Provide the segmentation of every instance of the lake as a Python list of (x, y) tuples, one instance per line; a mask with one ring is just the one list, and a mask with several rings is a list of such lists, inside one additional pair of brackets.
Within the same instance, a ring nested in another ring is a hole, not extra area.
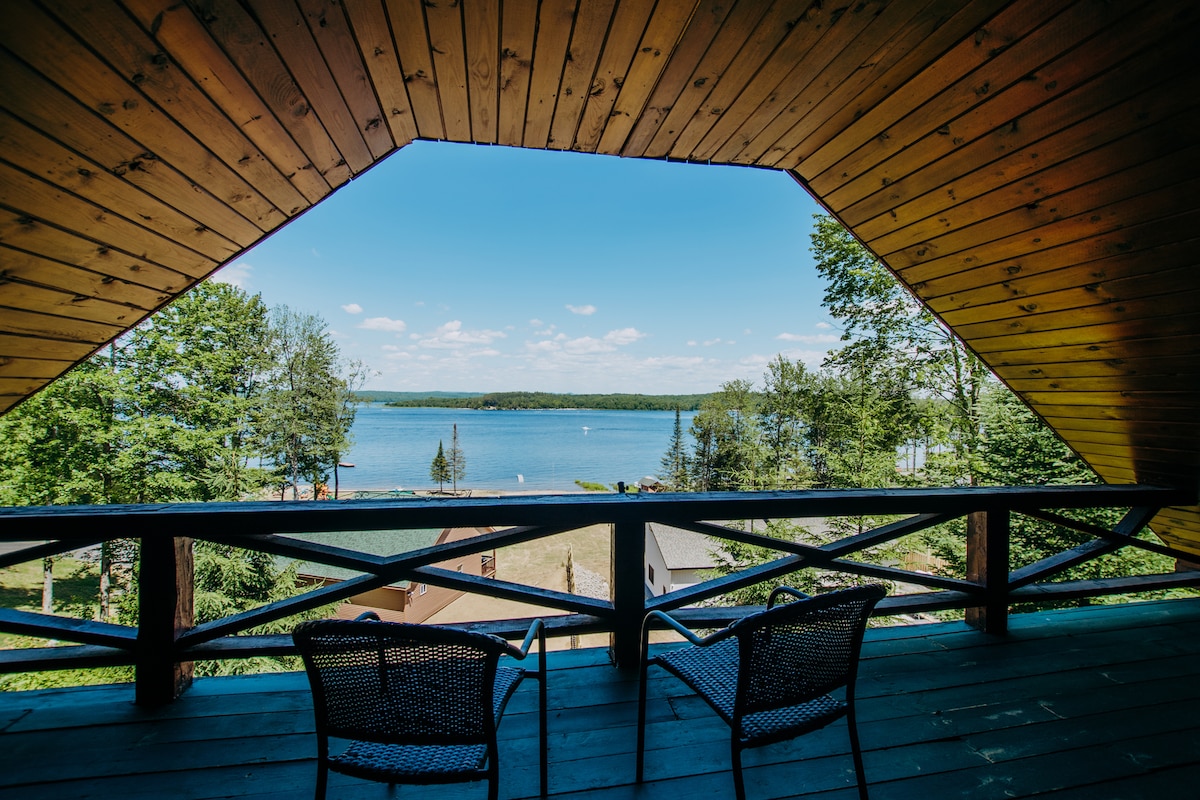
[[(459, 488), (541, 492), (579, 491), (576, 480), (612, 485), (621, 480), (630, 485), (643, 477), (657, 475), (673, 431), (675, 411), (545, 410), (481, 410), (434, 408), (396, 408), (373, 403), (360, 405), (352, 431), (354, 446), (342, 459), (356, 467), (340, 469), (341, 490), (427, 489), (435, 486), (428, 475), (440, 441), (448, 452), (455, 423), (465, 460), (465, 479), (459, 481)], [(685, 435), (696, 412), (680, 413)]]

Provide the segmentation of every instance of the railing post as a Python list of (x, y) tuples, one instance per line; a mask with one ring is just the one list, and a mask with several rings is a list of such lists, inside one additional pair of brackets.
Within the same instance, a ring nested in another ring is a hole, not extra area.
[(640, 655), (640, 629), (645, 613), (645, 592), (643, 574), (645, 539), (645, 522), (614, 522), (610, 544), (610, 592), (615, 612), (612, 632), (610, 636), (610, 649), (614, 661), (619, 668), (637, 668)]
[(1009, 510), (974, 512), (967, 516), (966, 562), (966, 580), (982, 585), (985, 590), (985, 605), (965, 609), (965, 621), (970, 625), (991, 634), (1003, 634), (1007, 632), (1009, 567)]
[(192, 538), (164, 537), (144, 537), (141, 546), (138, 583), (139, 614), (135, 671), (135, 701), (141, 705), (160, 705), (170, 702), (191, 685), (194, 669), (193, 662), (177, 663), (176, 658), (176, 641), (181, 633), (194, 625), (194, 566)]

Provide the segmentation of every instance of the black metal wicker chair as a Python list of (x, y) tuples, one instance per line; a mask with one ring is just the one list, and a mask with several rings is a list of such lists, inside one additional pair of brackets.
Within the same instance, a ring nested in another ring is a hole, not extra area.
[[(299, 624), (292, 637), (303, 658), (312, 690), (318, 746), (317, 800), (325, 797), (329, 770), (360, 778), (396, 784), (438, 784), (488, 780), (489, 800), (496, 800), (498, 792), (497, 726), (506, 703), (524, 677), (539, 680), (540, 736), (540, 793), (547, 792), (545, 627), (541, 620), (534, 620), (520, 649), (495, 636), (436, 626), (360, 620), (319, 620)], [(535, 637), (539, 640), (539, 667), (536, 671), (498, 665), (502, 654), (524, 660)], [(330, 737), (350, 742), (336, 754), (330, 753)]]
[[(737, 800), (746, 800), (740, 751), (785, 740), (820, 729), (841, 717), (846, 716), (860, 797), (866, 800), (868, 796), (855, 720), (854, 691), (859, 655), (866, 624), (874, 605), (887, 594), (881, 586), (867, 585), (812, 598), (788, 587), (779, 587), (770, 594), (767, 610), (752, 614), (702, 639), (669, 615), (654, 610), (643, 624), (636, 777), (639, 783), (643, 780), (644, 766), (647, 669), (656, 663), (681, 679), (704, 699), (731, 728), (731, 756)], [(662, 624), (681, 633), (695, 646), (667, 650), (651, 658), (648, 653), (649, 630)], [(793, 602), (775, 605), (784, 594), (795, 598)], [(842, 700), (829, 694), (844, 686)]]

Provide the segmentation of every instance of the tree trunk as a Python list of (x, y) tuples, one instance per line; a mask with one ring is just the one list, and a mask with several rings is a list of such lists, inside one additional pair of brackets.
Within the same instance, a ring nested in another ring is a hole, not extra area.
[(53, 614), (53, 563), (54, 559), (46, 556), (43, 560), (43, 579), (42, 602), (42, 612), (46, 614)]
[(111, 610), (111, 601), (112, 542), (105, 541), (101, 545), (99, 588), (99, 609), (98, 613), (100, 621), (109, 621)]

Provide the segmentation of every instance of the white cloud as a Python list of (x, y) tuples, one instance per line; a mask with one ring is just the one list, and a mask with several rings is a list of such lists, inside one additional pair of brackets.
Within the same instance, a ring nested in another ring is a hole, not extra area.
[(641, 332), (634, 328), (625, 328), (611, 331), (604, 336), (605, 341), (618, 345), (623, 345), (630, 344), (646, 336), (646, 334)]
[(396, 320), (386, 317), (375, 317), (365, 319), (358, 327), (362, 329), (373, 330), (397, 333), (398, 334), (404, 332), (407, 328), (406, 322), (400, 320)]
[(778, 340), (790, 342), (795, 342), (812, 345), (832, 343), (839, 341), (839, 337), (832, 334), (796, 334), (784, 332), (775, 337)]
[(213, 282), (227, 284), (247, 291), (252, 284), (251, 274), (254, 268), (243, 260), (222, 268), (207, 279)]
[(597, 309), (594, 305), (588, 304), (580, 306), (576, 306), (568, 303), (565, 307), (573, 313), (578, 315), (589, 316), (596, 313)]
[(539, 328), (545, 324), (542, 320), (535, 318), (528, 320), (528, 326), (535, 328)]
[(507, 334), (502, 331), (485, 329), (477, 330), (464, 330), (460, 320), (453, 320), (439, 327), (433, 334), (421, 337), (419, 343), (421, 347), (439, 349), (456, 349), (476, 345), (489, 345), (497, 339), (506, 338)]
[(616, 345), (601, 339), (597, 339), (593, 337), (581, 337), (567, 341), (563, 345), (563, 349), (568, 352), (576, 355), (581, 354), (608, 352), (612, 351), (616, 349)]
[(362, 306), (356, 303), (349, 303), (341, 306), (342, 310), (347, 313), (353, 315), (361, 314), (364, 310)]
[(708, 347), (721, 343), (723, 340), (720, 338), (713, 339), (703, 341), (703, 346)]
[(694, 347), (698, 345), (698, 342), (695, 340), (687, 340), (686, 345), (690, 347)]
[(814, 327), (820, 330), (827, 330), (832, 329), (832, 325), (829, 323), (824, 321), (816, 323)]

